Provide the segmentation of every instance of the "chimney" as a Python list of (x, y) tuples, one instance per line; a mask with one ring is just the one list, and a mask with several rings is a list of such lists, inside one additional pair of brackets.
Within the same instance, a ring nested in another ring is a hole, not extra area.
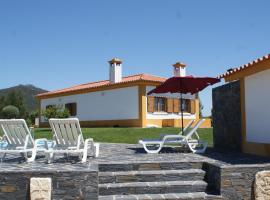
[(178, 62), (174, 64), (173, 65), (174, 70), (173, 72), (174, 76), (178, 77), (182, 77), (186, 76), (186, 65), (184, 63)]
[(113, 58), (112, 60), (108, 61), (110, 65), (110, 69), (108, 70), (110, 70), (109, 77), (110, 83), (117, 83), (122, 81), (122, 62), (121, 60), (117, 58)]

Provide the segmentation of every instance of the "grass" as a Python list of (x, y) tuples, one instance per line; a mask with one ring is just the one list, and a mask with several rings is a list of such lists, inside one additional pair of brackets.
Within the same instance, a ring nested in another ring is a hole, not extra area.
[[(138, 143), (138, 140), (144, 138), (158, 138), (160, 134), (173, 134), (178, 133), (180, 129), (178, 128), (83, 128), (82, 131), (85, 138), (89, 138), (90, 137), (94, 139), (94, 141), (100, 142), (115, 143), (123, 143), (134, 144)], [(201, 139), (207, 141), (209, 146), (213, 146), (213, 138), (212, 129), (210, 128), (208, 129), (198, 129), (198, 132)], [(35, 139), (39, 138), (43, 138), (52, 139), (52, 134), (50, 129), (42, 128), (38, 128), (40, 129), (35, 129), (34, 134), (35, 132)]]

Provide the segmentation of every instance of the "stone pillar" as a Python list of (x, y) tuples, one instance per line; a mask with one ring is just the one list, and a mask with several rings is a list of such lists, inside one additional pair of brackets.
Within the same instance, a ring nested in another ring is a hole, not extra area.
[(51, 200), (52, 187), (52, 183), (51, 178), (38, 178), (34, 177), (30, 179), (30, 199), (33, 200)]

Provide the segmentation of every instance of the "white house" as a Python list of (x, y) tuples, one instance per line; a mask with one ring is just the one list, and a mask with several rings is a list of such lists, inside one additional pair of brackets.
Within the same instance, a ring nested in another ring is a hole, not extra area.
[[(88, 127), (95, 126), (115, 126), (138, 127), (143, 127), (156, 126), (161, 127), (166, 126), (177, 127), (181, 126), (180, 120), (180, 100), (176, 99), (159, 97), (147, 97), (147, 92), (164, 82), (166, 78), (145, 74), (139, 74), (122, 77), (122, 60), (115, 58), (109, 61), (109, 80), (105, 80), (78, 85), (63, 89), (40, 94), (36, 96), (40, 103), (40, 111), (52, 106), (58, 105), (65, 106), (69, 111), (71, 116), (78, 117), (82, 126)], [(193, 98), (185, 99), (182, 103), (184, 107), (184, 119), (185, 123), (192, 119), (198, 120), (199, 116), (199, 104), (198, 95), (193, 95)], [(174, 76), (185, 76), (186, 72), (186, 67), (180, 63), (176, 63), (173, 67), (173, 72)], [(40, 126), (48, 126), (47, 120), (42, 116), (40, 116)], [(209, 127), (210, 123), (206, 119), (205, 127)]]

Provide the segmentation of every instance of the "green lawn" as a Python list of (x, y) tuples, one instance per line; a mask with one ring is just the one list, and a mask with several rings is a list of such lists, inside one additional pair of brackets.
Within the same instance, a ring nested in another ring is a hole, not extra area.
[[(139, 139), (144, 138), (158, 138), (160, 134), (167, 134), (178, 133), (180, 129), (178, 128), (83, 128), (82, 130), (85, 138), (86, 138), (90, 137), (94, 139), (94, 141), (100, 142), (117, 143), (126, 143), (133, 144), (137, 143)], [(201, 139), (204, 140), (208, 141), (209, 146), (213, 146), (213, 138), (212, 129), (199, 129), (198, 132)], [(34, 134), (35, 132), (35, 139), (38, 138), (45, 138), (43, 137), (50, 139), (52, 138), (51, 129), (40, 128), (39, 129), (35, 129)]]

